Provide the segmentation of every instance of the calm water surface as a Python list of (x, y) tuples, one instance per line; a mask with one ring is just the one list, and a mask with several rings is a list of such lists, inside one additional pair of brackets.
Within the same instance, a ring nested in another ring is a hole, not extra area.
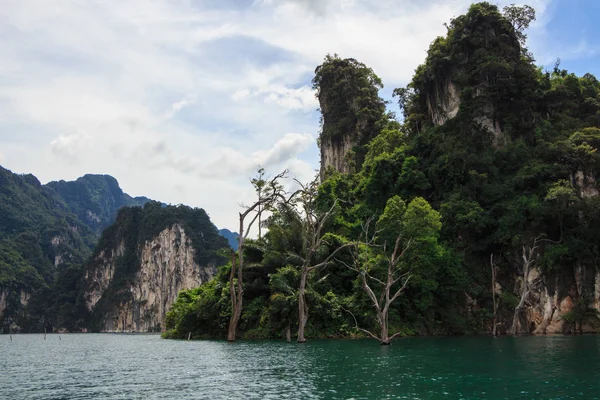
[(58, 335), (28, 335), (0, 336), (0, 399), (330, 399), (593, 399), (600, 399), (600, 336), (494, 338), (482, 337), (400, 339), (388, 348), (370, 340), (334, 341), (315, 340), (303, 345), (274, 341), (242, 342), (232, 343), (213, 341), (168, 341), (152, 335), (85, 334), (63, 334), (60, 341)]

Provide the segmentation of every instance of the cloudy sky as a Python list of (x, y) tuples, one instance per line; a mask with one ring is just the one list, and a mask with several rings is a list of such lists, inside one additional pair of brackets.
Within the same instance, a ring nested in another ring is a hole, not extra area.
[[(273, 174), (287, 167), (300, 180), (309, 180), (320, 165), (316, 140), (319, 128), (318, 105), (310, 85), (314, 70), (328, 52), (355, 58), (371, 66), (386, 84), (381, 96), (389, 99), (393, 88), (407, 84), (416, 66), (423, 61), (428, 44), (445, 30), (443, 23), (467, 10), (470, 0), (87, 0), (1, 0), (0, 15), (0, 164), (17, 173), (33, 173), (43, 182), (61, 179), (72, 180), (86, 173), (102, 173), (116, 176), (125, 192), (170, 203), (204, 207), (217, 226), (235, 229), (239, 204), (252, 198), (249, 178), (260, 164)], [(528, 0), (538, 10), (538, 20), (529, 32), (530, 47), (540, 65), (552, 66), (557, 57), (562, 58), (562, 66), (579, 74), (590, 72), (600, 76), (600, 29), (596, 20), (600, 7), (596, 0)], [(497, 1), (501, 5), (519, 1)]]

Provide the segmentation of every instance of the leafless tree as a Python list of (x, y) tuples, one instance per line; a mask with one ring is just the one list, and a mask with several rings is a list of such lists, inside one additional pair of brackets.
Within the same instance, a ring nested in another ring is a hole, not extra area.
[(228, 332), (228, 341), (236, 341), (236, 333), (243, 306), (243, 283), (244, 251), (246, 244), (246, 240), (254, 224), (261, 219), (264, 212), (271, 210), (276, 202), (280, 200), (285, 200), (285, 191), (280, 182), (287, 176), (287, 169), (269, 180), (265, 179), (265, 169), (259, 168), (257, 177), (251, 181), (257, 193), (257, 200), (249, 206), (244, 206), (245, 210), (239, 213), (239, 230), (237, 254), (232, 252), (232, 262), (229, 280), (230, 297), (232, 310)]
[(494, 256), (492, 253), (490, 256), (490, 262), (492, 277), (492, 289), (493, 311), (493, 318), (492, 335), (497, 337), (497, 314), (496, 291), (496, 265), (494, 261)]
[(519, 330), (519, 317), (525, 305), (525, 303), (532, 289), (536, 287), (542, 280), (541, 277), (530, 284), (529, 281), (529, 274), (539, 255), (538, 249), (544, 235), (541, 235), (532, 240), (531, 245), (522, 245), (522, 254), (521, 254), (523, 265), (523, 278), (521, 288), (520, 300), (514, 311), (513, 320), (511, 327), (508, 334), (513, 335), (517, 334)]
[(302, 343), (306, 342), (305, 333), (305, 329), (309, 316), (309, 306), (306, 300), (306, 291), (309, 274), (313, 271), (328, 265), (341, 250), (351, 247), (353, 243), (348, 243), (340, 245), (326, 257), (318, 263), (319, 253), (328, 243), (326, 234), (324, 233), (325, 227), (335, 213), (339, 201), (336, 199), (331, 207), (325, 212), (319, 211), (315, 203), (317, 195), (318, 183), (318, 178), (315, 178), (311, 183), (304, 184), (296, 180), (301, 189), (298, 192), (299, 197), (298, 202), (299, 210), (302, 221), (302, 226), (303, 246), (301, 254), (290, 254), (290, 258), (297, 260), (301, 264), (300, 276), (300, 280), (298, 292), (298, 301), (299, 313), (297, 342)]
[[(389, 336), (389, 310), (395, 300), (403, 294), (412, 276), (411, 270), (404, 267), (401, 262), (412, 241), (408, 240), (404, 246), (402, 246), (402, 236), (397, 236), (391, 256), (385, 255), (387, 268), (387, 272), (384, 279), (380, 279), (369, 274), (369, 267), (361, 255), (361, 246), (367, 251), (375, 246), (375, 234), (373, 234), (369, 240), (359, 244), (355, 244), (353, 254), (353, 264), (349, 265), (340, 260), (340, 262), (358, 273), (361, 281), (362, 288), (369, 297), (376, 312), (379, 329), (379, 335), (358, 326), (358, 323), (354, 315), (350, 312), (355, 322), (355, 328), (377, 340), (383, 345), (389, 345), (393, 339), (400, 335), (401, 331)], [(363, 236), (367, 238), (368, 232), (368, 223), (363, 225)], [(377, 296), (371, 285), (379, 288), (379, 296)]]

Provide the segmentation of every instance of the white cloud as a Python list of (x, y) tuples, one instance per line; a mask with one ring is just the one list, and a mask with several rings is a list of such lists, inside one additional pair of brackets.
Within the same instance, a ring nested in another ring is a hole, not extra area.
[(195, 100), (192, 98), (186, 98), (172, 104), (171, 109), (167, 112), (166, 117), (167, 119), (171, 118), (178, 112), (184, 108), (194, 104)]
[[(0, 43), (0, 143), (4, 156), (0, 161), (18, 172), (32, 172), (43, 181), (75, 178), (86, 173), (110, 173), (118, 179), (126, 192), (176, 204), (182, 203), (205, 208), (218, 226), (235, 229), (239, 203), (248, 202), (252, 192), (247, 179), (260, 164), (273, 174), (285, 168), (304, 182), (312, 178), (319, 166), (316, 139), (319, 117), (311, 81), (315, 68), (328, 52), (355, 58), (372, 67), (382, 77), (387, 89), (408, 83), (416, 66), (423, 61), (429, 43), (444, 31), (443, 23), (466, 10), (471, 0), (259, 0), (226, 7), (231, 1), (212, 9), (206, 0), (157, 2), (134, 0), (118, 2), (66, 0), (3, 0), (0, 12), (3, 39)], [(528, 2), (543, 10), (551, 0), (535, 0)], [(543, 32), (545, 24), (543, 13), (534, 31)], [(531, 38), (543, 37), (532, 31)]]
[(81, 155), (85, 157), (84, 151), (89, 151), (85, 147), (86, 140), (89, 140), (89, 135), (83, 132), (79, 133), (64, 135), (59, 135), (56, 139), (52, 140), (50, 144), (52, 152), (60, 159), (70, 163), (76, 164), (79, 163)]

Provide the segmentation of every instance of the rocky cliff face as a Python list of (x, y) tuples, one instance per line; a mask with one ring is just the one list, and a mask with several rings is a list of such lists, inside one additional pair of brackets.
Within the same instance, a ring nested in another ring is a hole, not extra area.
[(98, 267), (86, 270), (84, 278), (86, 283), (86, 290), (84, 295), (86, 306), (88, 310), (93, 310), (96, 305), (110, 285), (114, 276), (116, 260), (124, 255), (125, 246), (122, 240), (117, 247), (111, 250), (109, 255), (106, 251), (99, 252), (101, 253), (95, 258), (100, 264)]
[[(160, 232), (158, 236), (144, 243), (139, 250), (139, 266), (134, 278), (121, 290), (128, 295), (125, 300), (108, 309), (101, 317), (101, 330), (109, 332), (136, 331), (155, 331), (163, 329), (167, 311), (175, 301), (180, 291), (196, 287), (210, 279), (216, 272), (216, 267), (212, 265), (199, 266), (194, 260), (195, 250), (183, 227), (178, 223)], [(122, 244), (109, 254), (101, 253), (98, 257), (100, 262), (98, 267), (85, 273), (88, 286), (85, 296), (87, 306), (92, 313), (105, 294), (115, 276), (116, 261), (123, 253)]]
[(327, 55), (323, 64), (317, 67), (313, 81), (314, 87), (317, 91), (322, 117), (322, 131), (319, 138), (321, 153), (321, 167), (320, 172), (321, 180), (325, 180), (328, 170), (344, 173), (353, 173), (359, 170), (364, 160), (365, 147), (368, 142), (379, 133), (378, 123), (384, 118), (385, 110), (385, 103), (379, 96), (378, 91), (383, 85), (381, 81), (373, 71), (365, 65), (352, 58), (342, 59), (337, 56)]
[(326, 172), (330, 169), (334, 169), (332, 170), (343, 173), (352, 173), (355, 169), (353, 165), (351, 154), (352, 148), (356, 145), (350, 136), (345, 136), (336, 141), (331, 140), (321, 144), (321, 167), (320, 174), (323, 180), (326, 176)]
[[(430, 92), (426, 94), (426, 99), (428, 114), (435, 125), (439, 126), (456, 117), (460, 109), (462, 103), (461, 94), (461, 86), (449, 79), (445, 79), (441, 85), (435, 85)], [(501, 127), (501, 123), (495, 118), (496, 110), (492, 102), (485, 99), (486, 95), (486, 91), (477, 89), (474, 93), (474, 98), (479, 100), (479, 107), (473, 112), (472, 119), (482, 129), (490, 134), (492, 145), (497, 148), (505, 144), (506, 138)]]
[(426, 99), (428, 111), (433, 123), (436, 125), (442, 125), (449, 120), (454, 118), (458, 113), (461, 104), (460, 91), (459, 86), (450, 80), (446, 80), (442, 85), (437, 86), (432, 92), (427, 94)]
[[(581, 327), (576, 319), (577, 309), (582, 298), (588, 298), (592, 301), (586, 305), (600, 313), (600, 270), (596, 267), (588, 267), (578, 266), (571, 271), (564, 270), (562, 273), (543, 277), (541, 282), (533, 288), (528, 299), (528, 306), (521, 315), (519, 333), (549, 334), (558, 333), (570, 333), (576, 330), (585, 333), (600, 332), (600, 321), (596, 318), (584, 319)], [(539, 269), (534, 269), (530, 272), (528, 281), (532, 284), (542, 277)]]

